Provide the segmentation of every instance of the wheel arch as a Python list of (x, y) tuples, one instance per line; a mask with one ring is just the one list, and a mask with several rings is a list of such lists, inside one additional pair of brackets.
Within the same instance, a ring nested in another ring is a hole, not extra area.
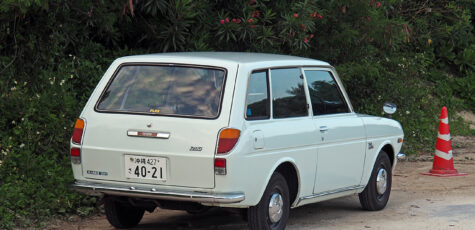
[(391, 164), (391, 166), (394, 166), (395, 160), (395, 153), (394, 148), (391, 141), (390, 140), (386, 140), (380, 143), (377, 150), (372, 158), (371, 163), (371, 168), (373, 168), (375, 162), (381, 151), (384, 151), (388, 156), (390, 160)]
[(289, 188), (290, 202), (291, 208), (298, 199), (298, 195), (300, 191), (301, 179), (299, 171), (297, 166), (294, 160), (290, 158), (284, 158), (276, 162), (266, 179), (266, 183), (261, 190), (259, 195), (260, 199), (261, 199), (270, 180), (274, 172), (279, 172), (286, 180), (287, 184)]
[(369, 156), (368, 161), (365, 165), (365, 172), (363, 176), (362, 182), (361, 184), (366, 186), (370, 178), (371, 172), (373, 171), (374, 165), (379, 154), (383, 151), (387, 154), (390, 160), (392, 168), (392, 170), (394, 170), (396, 163), (396, 159), (395, 154), (394, 147), (391, 141), (390, 140), (386, 140), (381, 142), (378, 146), (378, 147), (372, 156)]
[(390, 160), (391, 164), (391, 166), (394, 166), (395, 152), (393, 146), (392, 147), (391, 143), (386, 143), (378, 152), (378, 156), (380, 152), (383, 151), (387, 154)]

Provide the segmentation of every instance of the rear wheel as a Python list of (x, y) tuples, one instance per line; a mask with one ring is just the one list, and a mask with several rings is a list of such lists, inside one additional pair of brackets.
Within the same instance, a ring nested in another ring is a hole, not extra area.
[(249, 208), (248, 211), (248, 221), (249, 229), (254, 230), (284, 230), (288, 219), (290, 210), (289, 191), (287, 183), (284, 177), (280, 174), (276, 172), (272, 176), (260, 201), (257, 205)]
[(145, 210), (142, 208), (133, 207), (133, 206), (125, 202), (120, 201), (111, 197), (105, 199), (104, 205), (106, 216), (110, 224), (117, 228), (128, 228), (136, 226), (142, 218)]
[(376, 161), (372, 172), (371, 177), (366, 187), (363, 192), (359, 194), (359, 198), (362, 208), (367, 210), (374, 211), (383, 209), (386, 205), (389, 199), (391, 189), (392, 179), (391, 163), (389, 158), (387, 154), (383, 151), (381, 151)]

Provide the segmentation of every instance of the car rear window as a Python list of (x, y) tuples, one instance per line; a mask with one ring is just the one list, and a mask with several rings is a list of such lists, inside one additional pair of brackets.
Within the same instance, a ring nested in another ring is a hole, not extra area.
[(101, 96), (96, 106), (96, 110), (106, 112), (140, 113), (161, 115), (202, 117), (209, 118), (216, 118), (219, 114), (225, 79), (225, 71), (221, 69), (216, 69), (203, 67), (146, 65), (125, 65), (119, 69)]

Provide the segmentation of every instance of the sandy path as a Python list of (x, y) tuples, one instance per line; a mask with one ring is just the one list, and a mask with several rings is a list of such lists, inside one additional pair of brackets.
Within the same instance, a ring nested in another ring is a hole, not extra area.
[[(415, 157), (405, 162), (399, 162), (393, 178), (393, 190), (388, 205), (383, 211), (371, 212), (361, 210), (357, 195), (309, 205), (292, 210), (287, 228), (291, 230), (322, 229), (392, 229), (396, 230), (421, 229), (463, 229), (470, 230), (475, 229), (475, 137), (456, 137), (453, 141), (458, 148), (454, 150), (456, 170), (470, 174), (462, 177), (440, 178), (420, 175), (420, 172), (427, 172), (432, 166), (431, 156), (425, 156)], [(136, 229), (247, 229), (247, 223), (241, 219), (239, 215), (222, 210), (216, 209), (202, 215), (190, 215), (183, 211), (172, 211), (157, 209), (154, 213), (147, 214)], [(57, 220), (52, 222), (47, 229), (113, 229), (106, 220), (104, 214), (83, 219), (77, 217), (68, 222)]]

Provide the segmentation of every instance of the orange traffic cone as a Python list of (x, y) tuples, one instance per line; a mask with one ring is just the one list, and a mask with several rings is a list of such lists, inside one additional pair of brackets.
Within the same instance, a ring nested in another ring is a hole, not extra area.
[(460, 173), (454, 168), (453, 161), (453, 157), (451, 145), (447, 108), (444, 106), (441, 111), (440, 119), (439, 124), (438, 137), (436, 143), (436, 148), (434, 156), (433, 167), (428, 173), (421, 173), (424, 175), (436, 176), (440, 177), (461, 176), (468, 175), (465, 173)]

